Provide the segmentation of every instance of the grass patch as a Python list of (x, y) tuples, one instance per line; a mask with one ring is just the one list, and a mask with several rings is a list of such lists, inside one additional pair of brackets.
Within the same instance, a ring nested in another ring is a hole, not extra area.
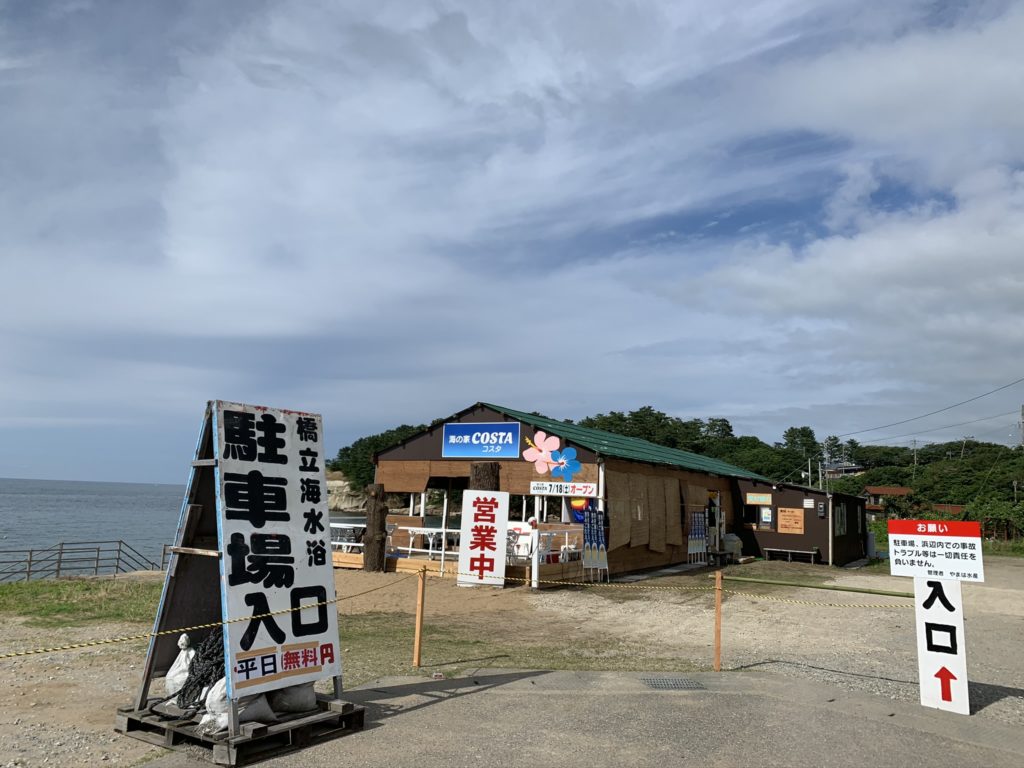
[(1024, 539), (1020, 539), (1005, 541), (983, 539), (983, 553), (987, 555), (1009, 556), (1024, 557)]
[(161, 594), (162, 582), (113, 579), (47, 579), (0, 585), (0, 614), (15, 615), (27, 618), (30, 625), (46, 627), (74, 626), (92, 622), (115, 622), (152, 623)]
[(414, 620), (411, 615), (376, 613), (339, 616), (339, 627), (346, 687), (359, 685), (380, 677), (399, 675), (429, 675), (439, 671), (447, 677), (461, 676), (482, 668), (561, 670), (690, 672), (709, 668), (674, 656), (658, 656), (648, 647), (610, 637), (601, 638), (573, 639), (572, 644), (546, 634), (543, 627), (517, 629), (515, 633), (503, 632), (501, 627), (492, 622), (481, 624), (457, 623), (436, 624), (424, 622), (421, 668), (412, 667)]

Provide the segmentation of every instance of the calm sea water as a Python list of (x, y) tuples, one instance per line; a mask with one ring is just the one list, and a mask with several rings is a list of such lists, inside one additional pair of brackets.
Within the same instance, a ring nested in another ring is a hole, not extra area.
[(44, 548), (60, 542), (122, 540), (158, 563), (163, 545), (173, 543), (185, 487), (176, 485), (9, 479), (0, 479), (0, 550)]

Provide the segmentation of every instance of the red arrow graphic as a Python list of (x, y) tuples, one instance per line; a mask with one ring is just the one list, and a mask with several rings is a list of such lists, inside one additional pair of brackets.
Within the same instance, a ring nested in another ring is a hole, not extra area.
[(941, 685), (941, 699), (948, 702), (952, 701), (951, 681), (956, 680), (956, 676), (944, 666), (933, 676), (940, 679)]

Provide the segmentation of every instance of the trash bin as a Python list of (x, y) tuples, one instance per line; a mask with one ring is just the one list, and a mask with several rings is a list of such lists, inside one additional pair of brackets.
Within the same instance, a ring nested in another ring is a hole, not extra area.
[(738, 535), (730, 533), (723, 536), (722, 541), (722, 550), (729, 553), (732, 562), (738, 562), (742, 554), (742, 541)]

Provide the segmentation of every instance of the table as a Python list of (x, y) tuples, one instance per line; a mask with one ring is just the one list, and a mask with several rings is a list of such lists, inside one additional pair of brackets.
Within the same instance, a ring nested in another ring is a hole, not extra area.
[(409, 542), (407, 546), (407, 555), (411, 556), (416, 535), (417, 536), (423, 535), (427, 543), (428, 556), (433, 560), (435, 547), (445, 533), (451, 532), (438, 528), (399, 526), (398, 530), (403, 530), (409, 532)]

